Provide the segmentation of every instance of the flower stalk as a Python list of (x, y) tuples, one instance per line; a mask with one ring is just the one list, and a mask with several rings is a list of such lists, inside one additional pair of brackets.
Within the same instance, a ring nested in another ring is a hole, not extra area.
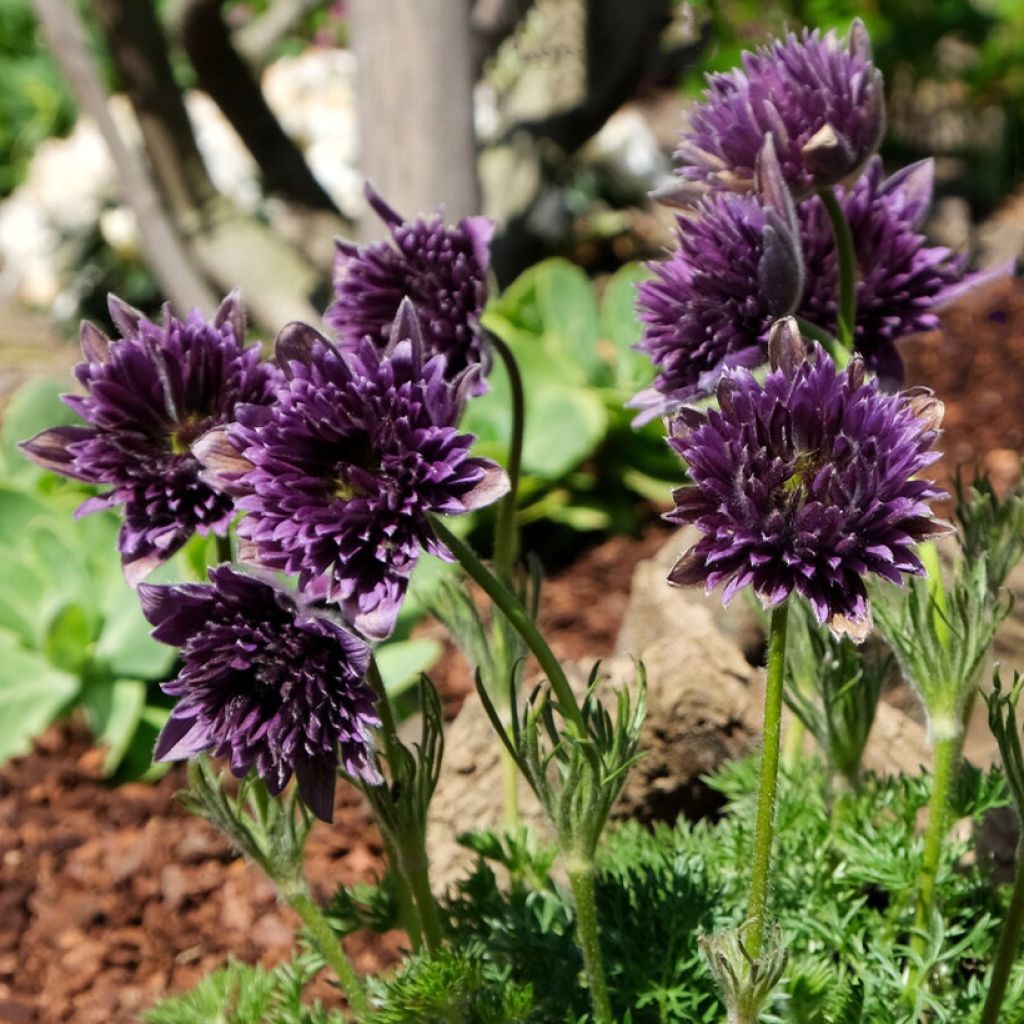
[(838, 307), (837, 328), (838, 342), (851, 354), (854, 346), (854, 331), (856, 316), (856, 256), (849, 223), (833, 189), (829, 187), (820, 190), (818, 194), (826, 210), (834, 235), (838, 277)]
[(986, 998), (979, 1024), (999, 1024), (999, 1016), (1009, 979), (1011, 969), (1017, 957), (1024, 928), (1024, 861), (1021, 848), (1017, 849), (1016, 875), (1010, 904), (994, 962)]
[(768, 649), (767, 684), (764, 715), (763, 746), (757, 804), (755, 845), (753, 867), (747, 914), (751, 924), (747, 935), (746, 946), (751, 958), (757, 958), (761, 950), (765, 924), (765, 913), (769, 884), (771, 853), (773, 844), (775, 807), (778, 776), (788, 616), (788, 599), (779, 604), (772, 612)]
[(576, 729), (581, 736), (586, 735), (586, 724), (563, 668), (532, 620), (516, 597), (481, 561), (466, 542), (452, 533), (436, 515), (430, 514), (427, 519), (439, 540), (451, 551), (466, 572), (487, 594), (519, 634), (537, 660), (556, 694), (562, 714)]
[(350, 1006), (353, 1020), (358, 1021), (369, 1018), (372, 1011), (364, 984), (348, 958), (339, 940), (303, 885), (281, 888), (281, 895), (303, 922), (315, 947), (334, 972), (340, 983)]
[(525, 424), (525, 398), (522, 377), (515, 356), (507, 344), (493, 332), (488, 332), (487, 338), (504, 365), (508, 378), (511, 402), (512, 424), (506, 469), (510, 487), (498, 505), (494, 552), (494, 563), (497, 577), (509, 585), (518, 551), (518, 535), (516, 518)]
[(576, 927), (578, 942), (583, 958), (589, 993), (596, 1024), (612, 1024), (613, 1020), (600, 942), (596, 904), (595, 881), (596, 869), (592, 858), (577, 855), (569, 859), (567, 871), (576, 911)]

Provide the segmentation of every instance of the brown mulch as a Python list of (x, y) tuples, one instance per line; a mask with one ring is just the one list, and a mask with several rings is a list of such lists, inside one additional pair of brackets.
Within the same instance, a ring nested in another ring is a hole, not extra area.
[[(109, 788), (98, 776), (98, 757), (81, 731), (63, 726), (48, 731), (32, 754), (0, 768), (0, 1024), (119, 1024), (133, 1020), (162, 993), (184, 990), (229, 957), (271, 965), (290, 955), (296, 922), (257, 870), (236, 859), (211, 827), (184, 812), (172, 797), (183, 781), (178, 769), (156, 784)], [(948, 405), (943, 446), (948, 453), (939, 470), (947, 482), (956, 463), (983, 464), (1005, 483), (1013, 476), (1024, 441), (1024, 282), (1002, 282), (948, 311), (945, 330), (905, 342), (909, 382), (931, 385)], [(610, 653), (627, 598), (633, 565), (664, 542), (665, 532), (652, 524), (641, 539), (615, 538), (590, 550), (545, 586), (542, 625), (562, 658), (597, 657)], [(381, 870), (381, 845), (360, 799), (352, 790), (341, 790), (333, 828), (317, 826), (310, 842), (309, 873), (318, 898), (325, 899), (336, 884), (372, 879)], [(377, 971), (395, 962), (404, 941), (400, 933), (357, 938), (349, 946), (360, 970)], [(436, 675), (451, 713), (470, 686), (465, 666), (454, 652), (447, 653)], [(336, 1004), (337, 995), (318, 982), (317, 994)]]

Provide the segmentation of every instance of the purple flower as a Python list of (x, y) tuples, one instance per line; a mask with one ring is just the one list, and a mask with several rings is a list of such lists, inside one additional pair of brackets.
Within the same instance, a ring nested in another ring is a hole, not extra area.
[(270, 568), (298, 574), (300, 586), (339, 604), (347, 618), (368, 637), (383, 638), (391, 633), (420, 550), (451, 560), (450, 552), (434, 538), (426, 513), (456, 515), (489, 504), (508, 490), (508, 478), (496, 463), (469, 455), (473, 437), (455, 428), (474, 374), (472, 368), (448, 381), (444, 355), (424, 360), (424, 344), (411, 302), (403, 300), (383, 351), (366, 337), (355, 350), (341, 353), (308, 326), (297, 324), (287, 327), (277, 341), (277, 356), (287, 379), (273, 407), (251, 406), (240, 408), (236, 426), (207, 434), (194, 449), (220, 483), (240, 495), (238, 506), (247, 512), (237, 529), (248, 550), (246, 557)]
[[(1010, 272), (1011, 266), (1001, 266), (982, 274), (965, 274), (966, 258), (940, 246), (930, 246), (919, 229), (931, 204), (933, 185), (933, 161), (923, 160), (885, 178), (880, 158), (875, 157), (852, 189), (840, 194), (840, 203), (850, 225), (858, 267), (855, 346), (870, 370), (878, 374), (887, 387), (898, 387), (903, 378), (903, 364), (894, 342), (906, 335), (939, 327), (937, 310), (965, 291), (994, 276)], [(807, 284), (798, 315), (834, 334), (838, 309), (837, 265), (833, 232), (821, 200), (814, 196), (799, 206)]]
[(710, 394), (725, 370), (739, 366), (755, 367), (764, 361), (768, 329), (777, 318), (793, 311), (803, 290), (803, 269), (795, 211), (769, 140), (758, 159), (756, 192), (750, 194), (716, 193), (702, 199), (693, 216), (678, 217), (679, 248), (664, 262), (650, 266), (656, 277), (638, 287), (638, 313), (646, 327), (639, 347), (649, 355), (659, 371), (652, 388), (635, 397), (629, 405), (643, 410), (635, 421), (638, 425), (696, 398)]
[(20, 446), (28, 457), (45, 468), (79, 480), (112, 488), (82, 504), (79, 515), (122, 504), (125, 516), (118, 543), (126, 578), (133, 586), (184, 545), (194, 531), (225, 533), (234, 511), (233, 501), (200, 478), (200, 465), (190, 451), (192, 441), (214, 426), (230, 422), (239, 403), (267, 404), (273, 397), (276, 369), (261, 361), (258, 346), (244, 347), (245, 318), (238, 292), (226, 297), (211, 323), (195, 311), (182, 321), (165, 310), (163, 325), (157, 325), (116, 297), (109, 297), (110, 313), (123, 338), (112, 341), (90, 322), (81, 324), (81, 341), (85, 359), (75, 370), (86, 396), (66, 395), (63, 399), (89, 426), (64, 426), (45, 431)]
[(337, 768), (374, 784), (382, 781), (374, 761), (371, 729), (379, 724), (374, 691), (365, 678), (370, 656), (369, 647), (326, 613), (312, 610), (275, 584), (223, 565), (209, 570), (210, 583), (169, 586), (140, 585), (142, 607), (157, 640), (180, 648), (183, 666), (177, 678), (163, 685), (164, 692), (179, 698), (155, 746), (156, 760), (182, 760), (204, 751), (228, 758), (232, 772), (240, 779), (254, 768), (274, 796), (281, 792), (294, 772), (302, 798), (317, 817), (331, 821)]
[(792, 33), (752, 53), (743, 53), (743, 68), (709, 76), (705, 101), (696, 108), (675, 152), (684, 178), (705, 187), (741, 191), (751, 188), (756, 160), (766, 136), (772, 134), (787, 184), (798, 198), (853, 175), (876, 150), (884, 133), (884, 91), (882, 75), (872, 64), (870, 42), (862, 21), (854, 20), (846, 40), (833, 32), (804, 31), (799, 37)]
[(440, 213), (413, 223), (405, 222), (367, 183), (365, 191), (370, 204), (389, 229), (393, 245), (385, 242), (360, 247), (340, 240), (337, 244), (334, 279), (335, 300), (325, 313), (325, 322), (337, 335), (343, 350), (357, 350), (363, 337), (369, 336), (379, 348), (386, 348), (401, 300), (408, 296), (419, 314), (427, 355), (444, 354), (450, 380), (472, 365), (480, 367), (481, 373), (472, 386), (474, 395), (487, 389), (483, 378), (491, 364), (479, 318), (486, 302), (490, 262), (489, 245), (495, 224), (486, 217), (468, 217), (453, 227), (445, 227)]
[(743, 587), (751, 584), (765, 605), (776, 605), (796, 590), (808, 600), (819, 622), (862, 640), (872, 625), (863, 578), (871, 572), (898, 584), (903, 574), (924, 572), (912, 544), (948, 528), (934, 518), (925, 502), (943, 495), (932, 483), (914, 476), (940, 456), (932, 449), (942, 417), (942, 404), (923, 389), (897, 396), (881, 393), (875, 381), (865, 384), (863, 362), (856, 358), (840, 373), (821, 348), (809, 359), (793, 319), (786, 319), (774, 327), (769, 345), (772, 370), (762, 385), (745, 369), (726, 374), (718, 386), (719, 411), (682, 410), (673, 422), (671, 443), (686, 463), (692, 483), (675, 491), (675, 509), (665, 517), (674, 523), (695, 523), (702, 536), (675, 564), (669, 578), (673, 584), (702, 584), (709, 590), (724, 582), (724, 603)]

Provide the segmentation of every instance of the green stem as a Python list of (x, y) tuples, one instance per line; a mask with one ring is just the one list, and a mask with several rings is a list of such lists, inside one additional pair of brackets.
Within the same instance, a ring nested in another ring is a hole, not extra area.
[(519, 823), (518, 776), (518, 767), (504, 743), (499, 743), (501, 762), (505, 819), (506, 827), (510, 830), (514, 829)]
[(833, 335), (809, 321), (801, 317), (796, 317), (797, 326), (803, 336), (819, 342), (832, 358), (838, 369), (842, 369), (848, 364), (851, 354)]
[(986, 999), (979, 1024), (998, 1024), (1000, 1011), (1007, 987), (1011, 968), (1017, 956), (1024, 927), (1024, 862), (1021, 849), (1018, 849), (1015, 881), (1010, 904), (993, 967)]
[(838, 339), (848, 352), (852, 352), (856, 311), (856, 259), (850, 227), (833, 189), (825, 188), (818, 192), (830, 220), (836, 247), (838, 275), (838, 306), (837, 333)]
[(229, 563), (233, 561), (232, 541), (229, 528), (229, 532), (224, 535), (215, 534), (216, 548), (216, 556), (219, 563)]
[(567, 871), (576, 910), (576, 924), (577, 938), (583, 957), (590, 998), (596, 1024), (612, 1024), (613, 1020), (600, 944), (595, 893), (595, 868), (592, 860), (574, 856), (569, 859)]
[[(918, 955), (923, 954), (927, 945), (926, 930), (934, 901), (935, 884), (942, 845), (947, 831), (949, 808), (949, 795), (960, 747), (959, 728), (944, 729), (935, 741), (933, 788), (929, 805), (929, 819), (925, 837), (922, 864), (919, 876), (914, 924), (915, 933), (911, 942), (911, 950)], [(905, 993), (907, 1001), (913, 1004), (916, 1000), (917, 992), (923, 980), (918, 969), (912, 966)]]
[(487, 569), (468, 545), (448, 529), (438, 517), (429, 515), (430, 524), (439, 540), (451, 551), (467, 573), (488, 595), (519, 634), (537, 660), (556, 694), (563, 716), (576, 727), (580, 736), (587, 736), (586, 723), (563, 669), (536, 626), (519, 601), (503, 583)]
[(409, 837), (400, 837), (399, 842), (399, 850), (403, 870), (409, 882), (421, 922), (424, 945), (429, 954), (434, 955), (442, 948), (442, 933), (438, 908), (429, 884), (429, 865), (425, 849), (423, 834), (416, 833)]
[(756, 959), (760, 952), (764, 931), (770, 866), (774, 829), (775, 804), (778, 776), (788, 614), (788, 600), (773, 609), (769, 636), (762, 753), (757, 807), (755, 844), (752, 875), (747, 917), (751, 921), (745, 945), (751, 957)]
[(364, 985), (345, 953), (338, 938), (303, 886), (281, 891), (283, 896), (305, 925), (316, 948), (333, 970), (341, 985), (356, 1021), (370, 1016), (371, 1009)]
[[(379, 824), (386, 846), (398, 890), (398, 902), (414, 947), (419, 948), (421, 941), (429, 952), (434, 952), (440, 945), (440, 930), (436, 907), (428, 883), (425, 887), (426, 903), (422, 901), (423, 879), (413, 878), (413, 870), (419, 871), (426, 878), (426, 851), (411, 849), (408, 839), (392, 834), (387, 822), (380, 820)], [(381, 719), (380, 734), (383, 741), (386, 760), (391, 768), (398, 763), (400, 742), (393, 710), (376, 659), (371, 657), (366, 676), (378, 698), (377, 706)]]
[(518, 535), (516, 519), (525, 422), (525, 401), (522, 377), (515, 356), (505, 342), (496, 335), (489, 332), (488, 339), (504, 364), (508, 376), (512, 410), (512, 427), (508, 453), (507, 472), (511, 487), (499, 505), (495, 537), (494, 560), (496, 572), (499, 578), (507, 583), (511, 581), (518, 548)]

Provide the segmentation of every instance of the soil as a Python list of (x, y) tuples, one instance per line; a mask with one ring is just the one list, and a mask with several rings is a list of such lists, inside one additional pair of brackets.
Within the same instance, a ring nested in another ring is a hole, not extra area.
[[(32, 754), (0, 768), (0, 1021), (15, 1024), (120, 1024), (134, 1019), (163, 993), (183, 990), (229, 957), (270, 965), (290, 954), (297, 919), (276, 898), (258, 871), (235, 858), (211, 827), (185, 813), (173, 799), (184, 778), (176, 769), (154, 785), (131, 784), (111, 790), (98, 775), (99, 758), (80, 729), (67, 724), (47, 731)], [(1006, 487), (1017, 475), (1024, 431), (1024, 283), (1006, 281), (971, 296), (945, 314), (945, 329), (905, 342), (909, 383), (931, 385), (947, 404), (944, 460), (938, 469), (947, 486), (957, 463), (984, 465)], [(663, 543), (665, 532), (653, 524), (641, 539), (615, 538), (591, 549), (545, 587), (543, 623), (559, 655), (570, 658), (610, 654), (625, 607), (633, 565)], [(309, 874), (317, 897), (325, 899), (336, 884), (372, 879), (382, 868), (380, 841), (357, 794), (341, 789), (333, 827), (317, 826), (310, 841)], [(399, 932), (354, 939), (349, 949), (361, 971), (376, 971), (396, 961), (404, 940)], [(462, 660), (450, 650), (435, 673), (451, 715), (470, 686)], [(324, 983), (316, 991), (330, 1006), (339, 997)]]

